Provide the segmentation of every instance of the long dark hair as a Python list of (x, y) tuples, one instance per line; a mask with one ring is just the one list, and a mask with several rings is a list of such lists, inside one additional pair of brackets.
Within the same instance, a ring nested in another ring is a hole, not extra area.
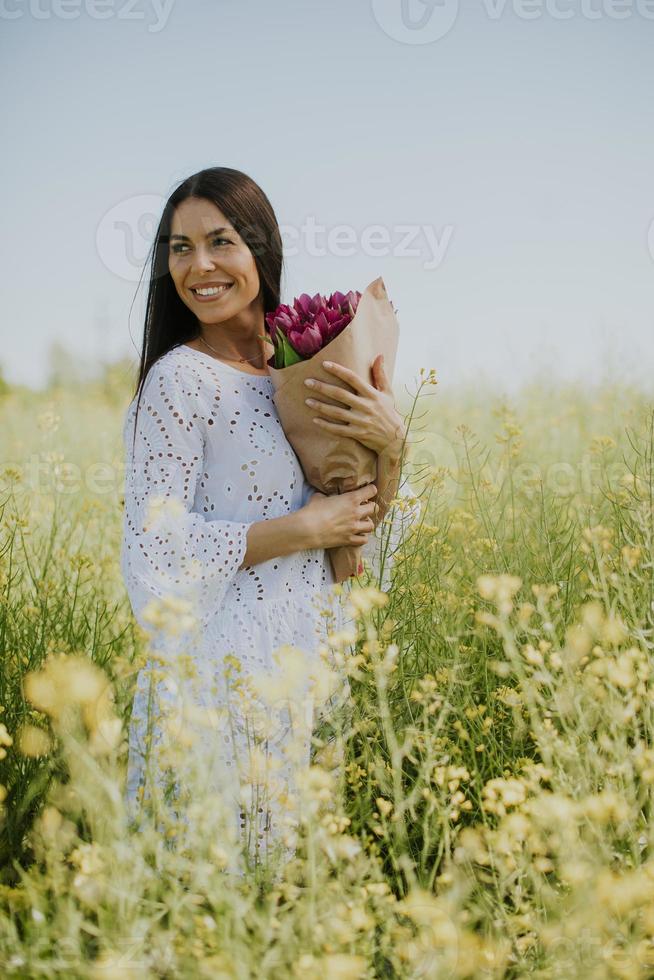
[(185, 179), (171, 194), (164, 208), (150, 253), (150, 278), (146, 307), (144, 333), (136, 391), (137, 403), (134, 430), (134, 440), (141, 392), (150, 368), (166, 352), (179, 344), (199, 337), (200, 329), (197, 318), (179, 297), (169, 270), (169, 246), (171, 225), (175, 208), (188, 198), (204, 199), (216, 205), (230, 222), (252, 253), (259, 276), (264, 313), (274, 311), (279, 304), (283, 261), (281, 234), (273, 208), (268, 198), (256, 182), (240, 170), (224, 167), (211, 167), (198, 172)]

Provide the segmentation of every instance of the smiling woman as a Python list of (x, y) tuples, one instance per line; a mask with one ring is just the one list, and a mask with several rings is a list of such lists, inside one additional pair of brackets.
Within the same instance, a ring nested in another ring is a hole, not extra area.
[[(309, 763), (310, 729), (301, 729), (299, 747), (297, 724), (281, 725), (258, 747), (278, 770), (276, 792), (264, 781), (244, 803), (243, 791), (252, 784), (252, 738), (244, 705), (235, 698), (228, 679), (235, 658), (242, 678), (272, 688), (283, 667), (275, 652), (291, 647), (301, 651), (306, 671), (294, 705), (286, 698), (284, 710), (290, 713), (321, 707), (312, 700), (309, 675), (318, 668), (328, 626), (324, 608), (330, 607), (336, 618), (328, 628), (338, 628), (346, 620), (332, 590), (334, 579), (327, 549), (341, 545), (368, 545), (372, 538), (375, 485), (328, 497), (313, 491), (284, 432), (274, 404), (272, 381), (266, 367), (265, 313), (277, 308), (282, 262), (279, 229), (269, 200), (248, 176), (226, 168), (212, 168), (190, 177), (170, 196), (154, 242), (139, 383), (123, 425), (126, 454), (125, 515), (121, 565), (135, 617), (152, 635), (152, 647), (168, 654), (190, 653), (197, 680), (177, 687), (158, 682), (158, 698), (176, 710), (178, 701), (229, 714), (230, 726), (220, 732), (199, 730), (204, 785), (222, 796), (231, 812), (233, 839), (240, 840), (245, 867), (258, 868), (294, 851), (288, 837), (298, 769)], [(150, 662), (138, 675), (129, 735), (127, 801), (134, 817), (153, 787), (163, 785), (164, 773), (148, 753), (165, 743), (165, 730), (149, 721)], [(152, 630), (152, 604), (174, 601), (189, 611), (194, 628), (182, 636), (162, 636)], [(180, 769), (176, 774), (178, 790), (188, 775)]]
[(263, 313), (273, 310), (279, 303), (282, 266), (282, 241), (274, 210), (260, 187), (248, 176), (232, 168), (210, 168), (188, 178), (172, 194), (165, 206), (152, 250), (150, 287), (147, 302), (145, 332), (139, 375), (140, 388), (153, 362), (176, 343), (182, 342), (195, 349), (210, 351), (228, 362), (253, 364), (252, 373), (264, 373), (265, 353)]

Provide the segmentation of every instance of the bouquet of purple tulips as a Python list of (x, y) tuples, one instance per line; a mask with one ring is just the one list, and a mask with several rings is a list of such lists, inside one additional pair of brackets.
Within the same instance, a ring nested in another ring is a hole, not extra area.
[(274, 347), (274, 367), (280, 369), (311, 357), (336, 337), (353, 319), (361, 295), (357, 290), (346, 293), (334, 292), (328, 299), (318, 294), (311, 297), (306, 293), (295, 299), (292, 306), (282, 304), (272, 313), (267, 314), (265, 318)]
[[(371, 368), (377, 354), (383, 354), (386, 373), (392, 379), (399, 337), (399, 328), (394, 310), (387, 296), (382, 279), (378, 278), (362, 292), (334, 293), (330, 297), (301, 295), (291, 306), (283, 304), (265, 317), (269, 335), (266, 340), (274, 346), (274, 352), (267, 362), (274, 389), (273, 399), (286, 436), (295, 451), (308, 481), (316, 490), (327, 494), (348, 492), (377, 480), (377, 454), (353, 438), (319, 429), (312, 422), (315, 413), (305, 403), (306, 390), (304, 380), (309, 377), (348, 389), (347, 383), (323, 369), (316, 355), (328, 348), (329, 359), (350, 369), (372, 383)], [(328, 550), (337, 583), (363, 571), (360, 547), (342, 546)], [(375, 527), (386, 512), (380, 508)], [(320, 396), (329, 403), (336, 404), (335, 400)]]

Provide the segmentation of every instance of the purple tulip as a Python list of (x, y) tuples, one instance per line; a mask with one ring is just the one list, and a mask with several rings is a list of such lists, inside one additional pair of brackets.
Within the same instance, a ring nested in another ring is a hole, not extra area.
[(314, 325), (308, 325), (301, 331), (293, 330), (289, 333), (288, 338), (294, 349), (306, 359), (312, 356), (322, 348), (323, 344), (323, 338), (319, 330)]

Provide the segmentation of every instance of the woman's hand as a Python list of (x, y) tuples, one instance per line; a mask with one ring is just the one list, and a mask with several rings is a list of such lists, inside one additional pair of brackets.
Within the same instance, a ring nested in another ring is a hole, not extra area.
[(306, 400), (308, 406), (321, 414), (313, 419), (316, 425), (332, 432), (354, 438), (379, 455), (389, 452), (399, 456), (406, 434), (406, 428), (402, 417), (395, 408), (391, 386), (383, 367), (383, 355), (379, 354), (372, 366), (374, 386), (368, 383), (354, 371), (334, 362), (324, 361), (321, 366), (348, 384), (353, 391), (313, 379), (312, 391), (343, 403), (344, 408), (310, 398)]
[(336, 494), (326, 495), (318, 491), (314, 492), (307, 503), (299, 511), (303, 518), (307, 539), (311, 548), (330, 548), (340, 546), (360, 546), (366, 543), (369, 535), (374, 529), (374, 516), (377, 506), (373, 498), (377, 492), (376, 485), (371, 483), (352, 491)]

